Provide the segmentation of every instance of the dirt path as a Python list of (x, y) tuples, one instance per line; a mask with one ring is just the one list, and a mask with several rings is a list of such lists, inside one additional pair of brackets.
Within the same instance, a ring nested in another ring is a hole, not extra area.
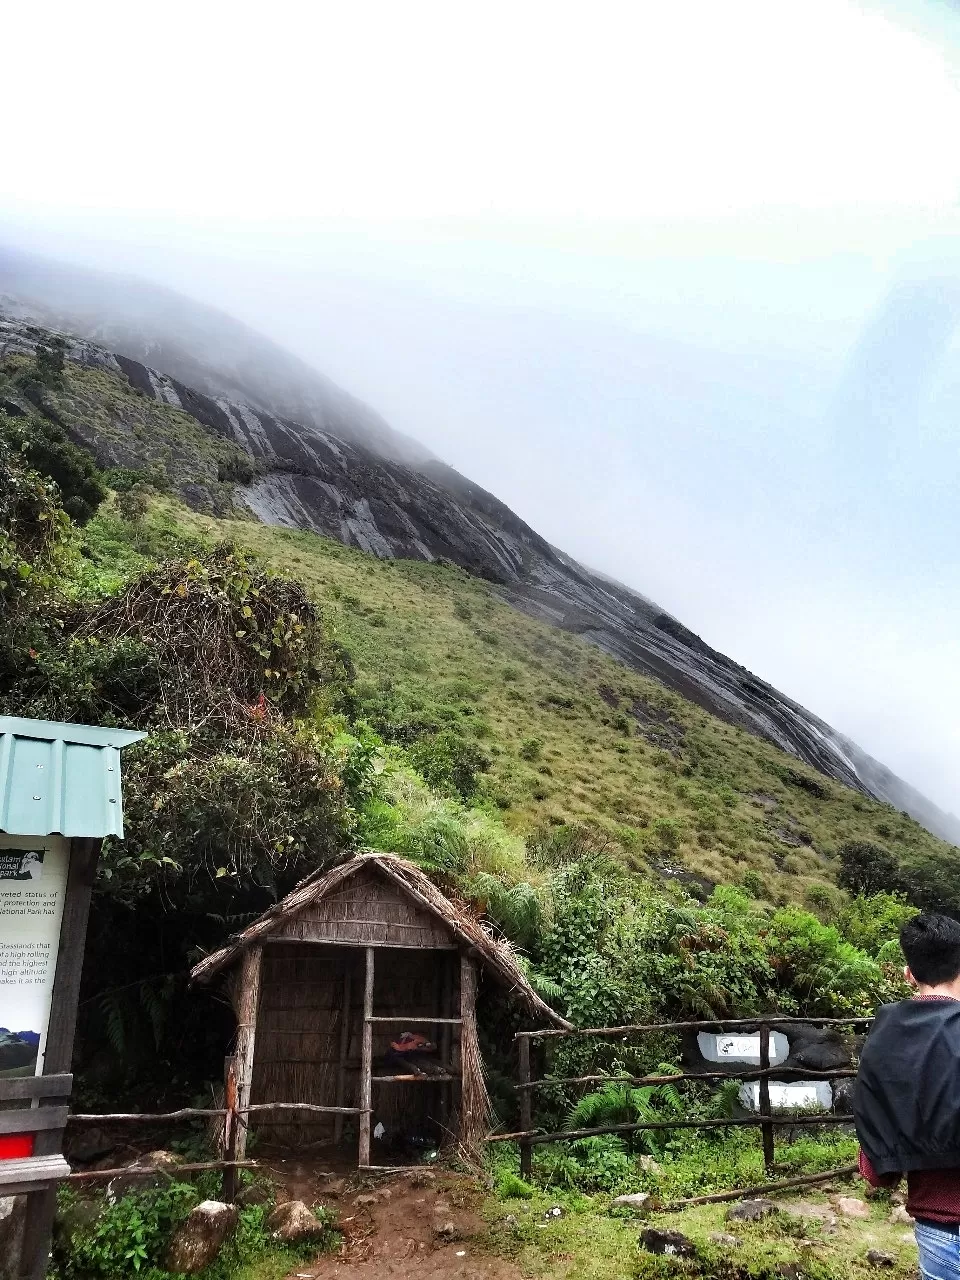
[(286, 1280), (383, 1280), (383, 1276), (415, 1276), (430, 1280), (455, 1277), (459, 1280), (521, 1280), (520, 1270), (509, 1262), (485, 1251), (485, 1226), (477, 1210), (480, 1193), (475, 1184), (458, 1176), (424, 1170), (390, 1177), (365, 1186), (352, 1179), (323, 1177), (303, 1167), (283, 1169), (281, 1176), (289, 1197), (335, 1207), (343, 1241), (338, 1253), (321, 1255), (315, 1262), (301, 1264)]

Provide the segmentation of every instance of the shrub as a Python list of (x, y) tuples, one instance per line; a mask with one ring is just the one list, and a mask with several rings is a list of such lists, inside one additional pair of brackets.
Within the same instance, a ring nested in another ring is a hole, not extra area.
[(72, 442), (63, 428), (45, 418), (34, 416), (12, 419), (0, 415), (0, 424), (10, 447), (20, 454), (27, 465), (39, 474), (54, 481), (57, 486), (64, 510), (80, 526), (90, 520), (106, 496), (107, 491), (98, 468), (90, 454)]
[(901, 886), (900, 866), (896, 858), (885, 848), (872, 842), (859, 840), (845, 842), (838, 850), (840, 865), (838, 884), (853, 894), (867, 896), (886, 891), (896, 892)]
[(518, 754), (521, 759), (528, 762), (536, 762), (541, 758), (543, 747), (543, 740), (538, 737), (528, 737), (523, 740), (518, 750)]
[(480, 747), (452, 727), (426, 736), (412, 746), (409, 753), (410, 760), (430, 785), (448, 794), (455, 794), (468, 800), (476, 793), (479, 775), (489, 770), (491, 760)]

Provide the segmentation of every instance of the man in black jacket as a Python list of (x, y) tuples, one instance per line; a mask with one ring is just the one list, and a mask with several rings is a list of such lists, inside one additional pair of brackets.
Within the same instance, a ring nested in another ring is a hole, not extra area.
[(913, 918), (901, 929), (901, 943), (907, 963), (904, 976), (916, 992), (913, 998), (880, 1008), (862, 1053), (854, 1097), (856, 1128), (861, 1145), (860, 1166), (863, 1176), (874, 1186), (894, 1187), (905, 1174), (908, 1188), (907, 1210), (914, 1218), (922, 1275), (929, 1280), (960, 1280), (960, 923), (942, 915), (924, 914)]

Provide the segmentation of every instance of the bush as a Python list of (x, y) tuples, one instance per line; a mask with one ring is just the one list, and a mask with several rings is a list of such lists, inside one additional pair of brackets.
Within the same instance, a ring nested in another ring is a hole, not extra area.
[(528, 737), (523, 740), (518, 750), (518, 755), (520, 759), (529, 762), (536, 762), (541, 758), (543, 747), (543, 740), (538, 737)]
[(409, 754), (411, 762), (431, 786), (447, 794), (455, 794), (466, 800), (476, 795), (480, 775), (490, 769), (490, 758), (476, 743), (466, 738), (452, 727), (422, 738), (411, 747)]
[(106, 496), (107, 491), (100, 472), (90, 454), (72, 442), (64, 429), (55, 423), (39, 416), (11, 419), (0, 415), (0, 425), (11, 448), (21, 455), (27, 465), (39, 474), (54, 481), (58, 488), (63, 508), (76, 524), (83, 525), (90, 520)]
[(886, 848), (869, 841), (847, 841), (838, 850), (840, 869), (837, 877), (839, 885), (855, 895), (868, 896), (886, 891), (896, 892), (902, 888), (899, 862)]

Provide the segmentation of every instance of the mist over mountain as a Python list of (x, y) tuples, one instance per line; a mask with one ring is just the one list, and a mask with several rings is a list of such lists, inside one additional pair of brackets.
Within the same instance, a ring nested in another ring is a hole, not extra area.
[[(816, 716), (709, 645), (649, 599), (580, 564), (550, 544), (500, 500), (389, 427), (377, 414), (278, 346), (220, 312), (139, 280), (84, 270), (0, 249), (0, 352), (29, 351), (36, 339), (29, 326), (40, 325), (76, 335), (69, 358), (124, 374), (143, 395), (184, 410), (211, 435), (237, 443), (253, 460), (253, 478), (238, 489), (238, 498), (265, 523), (317, 531), (382, 558), (446, 559), (496, 584), (498, 592), (515, 607), (577, 634), (722, 718), (757, 733), (832, 778), (903, 809), (941, 837), (960, 844), (960, 823)], [(114, 433), (109, 440), (79, 424), (73, 431), (104, 465), (137, 466), (144, 448), (131, 432)], [(194, 505), (205, 505), (203, 484), (182, 483), (180, 494)]]

